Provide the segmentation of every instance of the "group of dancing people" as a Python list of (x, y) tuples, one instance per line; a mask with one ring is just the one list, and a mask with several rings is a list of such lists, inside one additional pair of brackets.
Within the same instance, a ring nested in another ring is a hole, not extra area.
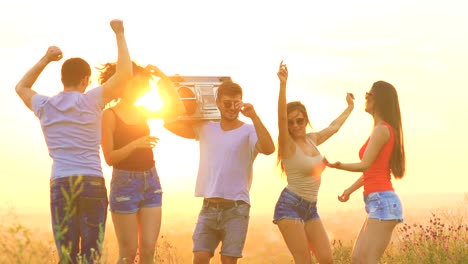
[[(107, 63), (99, 67), (99, 86), (85, 91), (90, 84), (91, 68), (85, 60), (76, 57), (67, 59), (61, 67), (62, 92), (54, 96), (41, 95), (31, 89), (38, 77), (50, 62), (62, 60), (63, 54), (59, 47), (51, 46), (46, 53), (23, 77), (16, 86), (16, 92), (26, 105), (39, 119), (50, 156), (53, 161), (50, 182), (50, 206), (53, 231), (60, 263), (98, 263), (101, 257), (108, 206), (110, 211), (118, 243), (118, 263), (154, 263), (156, 245), (161, 225), (162, 190), (153, 155), (153, 149), (160, 139), (151, 135), (148, 120), (154, 118), (165, 119), (164, 127), (176, 135), (199, 141), (200, 157), (194, 196), (204, 198), (193, 234), (193, 264), (208, 264), (221, 243), (220, 256), (222, 264), (237, 263), (242, 254), (248, 230), (250, 207), (249, 192), (253, 175), (253, 163), (259, 153), (269, 155), (276, 151), (275, 143), (251, 103), (244, 102), (241, 85), (231, 81), (224, 82), (217, 88), (216, 103), (220, 113), (220, 121), (197, 120), (171, 123), (170, 118), (186, 114), (186, 108), (170, 79), (155, 65), (143, 67), (131, 61), (122, 20), (111, 20), (110, 25), (115, 34), (117, 47), (117, 61)], [(317, 200), (322, 171), (327, 167), (361, 173), (360, 177), (337, 198), (345, 203), (352, 193), (364, 186), (363, 195), (367, 217), (356, 240), (350, 263), (377, 263), (388, 245), (394, 228), (403, 219), (401, 203), (392, 186), (391, 173), (396, 178), (403, 177), (405, 170), (405, 157), (398, 95), (394, 87), (385, 81), (375, 82), (367, 93), (365, 110), (373, 117), (374, 127), (368, 139), (359, 151), (360, 161), (352, 163), (330, 162), (321, 155), (318, 146), (335, 134), (348, 118), (354, 107), (354, 95), (346, 93), (347, 108), (328, 127), (316, 132), (306, 132), (310, 123), (305, 105), (298, 101), (287, 103), (286, 93), (288, 73), (287, 65), (281, 62), (277, 74), (279, 79), (278, 120), (279, 135), (277, 144), (278, 164), (287, 179), (287, 185), (281, 193), (274, 209), (273, 223), (277, 225), (296, 264), (311, 263), (314, 256), (319, 263), (333, 263), (332, 251), (327, 234), (317, 211)], [(135, 105), (137, 99), (147, 92), (155, 76), (159, 79), (158, 90), (164, 103), (161, 111), (147, 111)], [(108, 198), (100, 159), (101, 148), (106, 164), (113, 167)], [(240, 113), (251, 120), (251, 124), (239, 120)]]

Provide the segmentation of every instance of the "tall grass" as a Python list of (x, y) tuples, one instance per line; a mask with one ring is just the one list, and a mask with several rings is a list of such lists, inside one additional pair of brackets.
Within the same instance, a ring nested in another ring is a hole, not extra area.
[[(392, 241), (380, 263), (397, 264), (427, 263), (432, 264), (468, 264), (468, 192), (463, 203), (455, 208), (431, 212), (423, 219), (399, 225), (395, 230)], [(20, 223), (11, 209), (5, 216), (0, 216), (0, 264), (7, 263), (26, 264), (45, 264), (58, 262), (58, 256), (50, 233), (41, 235)], [(180, 251), (181, 246), (191, 241), (180, 241), (180, 238), (175, 238), (162, 234), (158, 240), (155, 263), (174, 264), (191, 262), (181, 256), (185, 253)], [(278, 255), (286, 253), (272, 250), (265, 252), (259, 250), (256, 255), (247, 257), (238, 262), (242, 264), (293, 263), (292, 258), (285, 261), (284, 256), (280, 262)], [(346, 264), (350, 263), (352, 247), (348, 243), (344, 243), (340, 240), (333, 240), (332, 244), (334, 259), (336, 264)], [(116, 246), (109, 247), (105, 240), (103, 247), (103, 253), (99, 263), (113, 263), (117, 250)], [(219, 263), (219, 259), (216, 255), (211, 264)], [(284, 243), (282, 240), (277, 243)]]

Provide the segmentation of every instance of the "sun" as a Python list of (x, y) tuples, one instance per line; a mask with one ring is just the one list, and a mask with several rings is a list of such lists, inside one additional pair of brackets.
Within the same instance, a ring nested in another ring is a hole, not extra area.
[(161, 110), (163, 107), (163, 102), (160, 97), (158, 92), (158, 88), (157, 84), (153, 81), (151, 81), (149, 91), (142, 96), (135, 102), (135, 106), (139, 106), (143, 107), (152, 112), (156, 112)]

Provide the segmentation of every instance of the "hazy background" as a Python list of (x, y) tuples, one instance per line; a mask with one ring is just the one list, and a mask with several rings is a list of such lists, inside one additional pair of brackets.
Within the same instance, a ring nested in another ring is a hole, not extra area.
[[(0, 132), (0, 159), (2, 167), (0, 190), (0, 211), (12, 206), (18, 214), (35, 213), (49, 215), (49, 179), (51, 163), (37, 117), (22, 104), (14, 91), (15, 85), (27, 70), (43, 56), (50, 45), (60, 46), (66, 59), (77, 56), (84, 58), (94, 67), (101, 63), (116, 60), (116, 44), (109, 22), (113, 18), (123, 18), (131, 56), (137, 63), (157, 65), (168, 74), (195, 75), (229, 75), (244, 88), (244, 100), (253, 104), (275, 141), (277, 137), (276, 109), (279, 83), (276, 74), (279, 62), (283, 60), (288, 64), (289, 74), (287, 100), (301, 100), (307, 107), (314, 129), (324, 128), (346, 108), (345, 92), (353, 92), (356, 98), (355, 110), (338, 133), (318, 149), (330, 159), (348, 162), (357, 161), (359, 149), (368, 137), (373, 125), (372, 119), (363, 109), (364, 95), (375, 81), (384, 80), (393, 84), (399, 92), (407, 158), (407, 174), (403, 180), (394, 182), (395, 189), (402, 197), (406, 214), (411, 216), (410, 206), (425, 212), (444, 203), (450, 197), (460, 198), (468, 189), (467, 169), (468, 145), (466, 138), (468, 106), (468, 73), (468, 19), (463, 1), (330, 1), (151, 1), (19, 1), (0, 3)], [(193, 220), (183, 227), (191, 231), (201, 200), (192, 197), (198, 162), (198, 142), (175, 137), (162, 128), (160, 120), (151, 124), (152, 133), (162, 139), (154, 151), (164, 191), (164, 209), (163, 232), (181, 217)], [(266, 225), (279, 234), (270, 221), (274, 206), (281, 189), (287, 184), (276, 167), (276, 153), (269, 156), (258, 155), (254, 168), (254, 179), (251, 191), (252, 209), (252, 225)], [(358, 212), (359, 222), (365, 216), (360, 190), (356, 193), (348, 204), (340, 204), (335, 197), (358, 178), (359, 174), (328, 169), (323, 173), (319, 199), (319, 212), (331, 215), (323, 221), (332, 221), (334, 213)], [(33, 88), (39, 93), (53, 95), (61, 91), (60, 72), (62, 61), (49, 64)], [(106, 181), (110, 183), (111, 169), (103, 162)]]

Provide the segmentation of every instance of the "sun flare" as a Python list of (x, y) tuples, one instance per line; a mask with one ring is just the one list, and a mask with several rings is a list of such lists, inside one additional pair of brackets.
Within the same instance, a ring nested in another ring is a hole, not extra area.
[(149, 110), (150, 111), (155, 112), (161, 110), (163, 106), (163, 102), (160, 97), (158, 92), (158, 88), (156, 84), (157, 83), (151, 82), (149, 91), (139, 98), (135, 104), (137, 106), (141, 106)]

